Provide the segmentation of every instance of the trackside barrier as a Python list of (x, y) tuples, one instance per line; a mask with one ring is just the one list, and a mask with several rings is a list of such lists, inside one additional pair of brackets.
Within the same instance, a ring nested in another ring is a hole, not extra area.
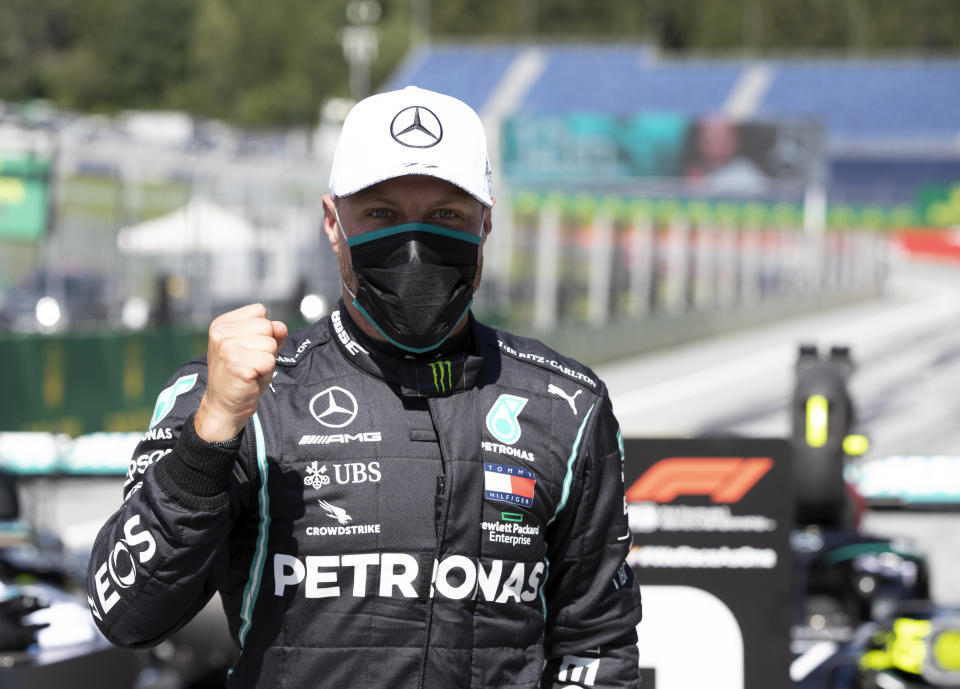
[[(550, 195), (537, 197), (515, 193), (498, 199), (494, 228), (485, 249), (485, 274), (475, 307), (482, 320), (540, 338), (561, 351), (591, 365), (688, 340), (875, 295), (882, 290), (887, 260), (887, 239), (877, 232), (848, 230), (804, 233), (802, 215), (787, 205), (732, 205), (635, 199)], [(182, 329), (48, 336), (12, 336), (0, 338), (0, 357), (8, 364), (0, 406), (0, 430), (56, 431), (75, 436), (95, 431), (144, 431), (157, 395), (172, 371), (205, 350), (204, 315), (213, 307), (202, 294), (190, 292), (183, 300), (199, 309), (179, 321), (196, 323), (197, 331)], [(334, 268), (311, 263), (311, 271), (339, 288)]]
[(5, 361), (4, 394), (0, 396), (0, 431), (46, 431), (75, 436), (98, 431), (121, 432), (146, 430), (158, 395), (164, 383), (179, 366), (203, 353), (206, 348), (207, 337), (204, 331), (158, 329), (133, 333), (104, 333), (49, 336), (29, 335), (0, 338), (0, 360)]
[[(657, 205), (637, 199), (518, 194), (497, 200), (494, 228), (487, 245), (483, 284), (478, 299), (478, 312), (512, 329), (540, 337), (565, 352), (595, 363), (735, 327), (819, 309), (875, 295), (882, 291), (890, 247), (886, 235), (866, 229), (816, 233), (803, 230), (803, 215), (788, 207), (749, 204), (739, 213), (736, 206), (676, 202)], [(660, 331), (652, 340), (641, 333), (650, 328)], [(594, 346), (610, 340), (611, 347)]]

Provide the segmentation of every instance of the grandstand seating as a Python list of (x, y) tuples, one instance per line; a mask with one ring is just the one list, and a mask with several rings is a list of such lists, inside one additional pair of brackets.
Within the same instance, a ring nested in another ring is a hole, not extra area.
[(398, 89), (410, 85), (420, 86), (456, 97), (479, 110), (488, 99), (508, 68), (523, 48), (516, 46), (486, 45), (482, 46), (434, 46), (414, 52), (407, 59), (385, 84), (384, 90)]
[[(830, 140), (917, 139), (955, 140), (960, 131), (960, 60), (891, 60), (845, 59), (752, 61), (693, 59), (657, 59), (641, 45), (594, 46), (576, 45), (539, 45), (545, 58), (543, 71), (514, 107), (521, 112), (562, 112), (574, 109), (619, 113), (653, 110), (693, 113), (719, 113), (744, 70), (757, 64), (770, 67), (772, 77), (754, 114), (758, 117), (814, 117), (824, 124)], [(389, 89), (413, 83), (455, 95), (481, 110), (515, 58), (528, 48), (518, 45), (455, 46), (435, 45), (417, 50), (385, 85)]]
[(561, 112), (570, 110), (573, 104), (582, 109), (612, 113), (628, 113), (640, 110), (661, 110), (686, 113), (714, 112), (718, 110), (741, 71), (741, 66), (735, 63), (696, 61), (659, 64), (643, 58), (644, 53), (636, 47), (586, 48), (565, 47), (546, 49), (547, 64), (539, 80), (534, 84), (518, 107), (521, 112)]
[(775, 63), (775, 75), (757, 114), (778, 117), (804, 115), (813, 116), (825, 124), (830, 136), (835, 139), (955, 137), (960, 131), (960, 60), (921, 61), (895, 60), (823, 60)]

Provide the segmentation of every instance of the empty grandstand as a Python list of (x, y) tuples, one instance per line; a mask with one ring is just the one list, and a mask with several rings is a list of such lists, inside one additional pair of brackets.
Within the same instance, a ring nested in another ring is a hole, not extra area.
[[(410, 84), (452, 92), (483, 113), (495, 106), (497, 116), (588, 112), (621, 115), (649, 112), (726, 116), (739, 120), (812, 120), (823, 126), (829, 159), (829, 197), (835, 201), (886, 203), (912, 202), (919, 185), (960, 181), (960, 59), (760, 59), (722, 60), (703, 58), (667, 59), (639, 45), (434, 46), (416, 50), (385, 85), (388, 89)], [(519, 86), (516, 65), (526, 64)], [(503, 104), (502, 93), (511, 94), (511, 102)]]

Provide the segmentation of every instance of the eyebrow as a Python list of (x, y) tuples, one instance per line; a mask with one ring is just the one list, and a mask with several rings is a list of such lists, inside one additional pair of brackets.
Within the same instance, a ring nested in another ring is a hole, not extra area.
[[(382, 204), (388, 206), (394, 206), (400, 202), (396, 199), (382, 194), (376, 191), (360, 191), (355, 196), (358, 201), (364, 204)], [(436, 208), (453, 205), (468, 204), (477, 200), (468, 194), (464, 193), (463, 195), (452, 195), (447, 197), (443, 197), (430, 204), (430, 208)]]
[(448, 197), (445, 197), (435, 202), (432, 206), (437, 207), (451, 205), (455, 205), (461, 203), (469, 203), (476, 200), (468, 194), (464, 193), (465, 194)]
[(351, 196), (358, 201), (365, 204), (374, 204), (393, 205), (397, 204), (396, 200), (390, 198), (382, 195), (374, 191), (361, 191)]

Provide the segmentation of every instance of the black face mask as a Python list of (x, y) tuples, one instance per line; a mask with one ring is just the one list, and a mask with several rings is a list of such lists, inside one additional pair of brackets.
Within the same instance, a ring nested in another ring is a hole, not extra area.
[(424, 353), (439, 347), (472, 306), (473, 288), (478, 268), (478, 248), (481, 242), (480, 236), (425, 223), (409, 223), (370, 232), (346, 240), (359, 286), (352, 305), (391, 343), (404, 351), (416, 354)]

